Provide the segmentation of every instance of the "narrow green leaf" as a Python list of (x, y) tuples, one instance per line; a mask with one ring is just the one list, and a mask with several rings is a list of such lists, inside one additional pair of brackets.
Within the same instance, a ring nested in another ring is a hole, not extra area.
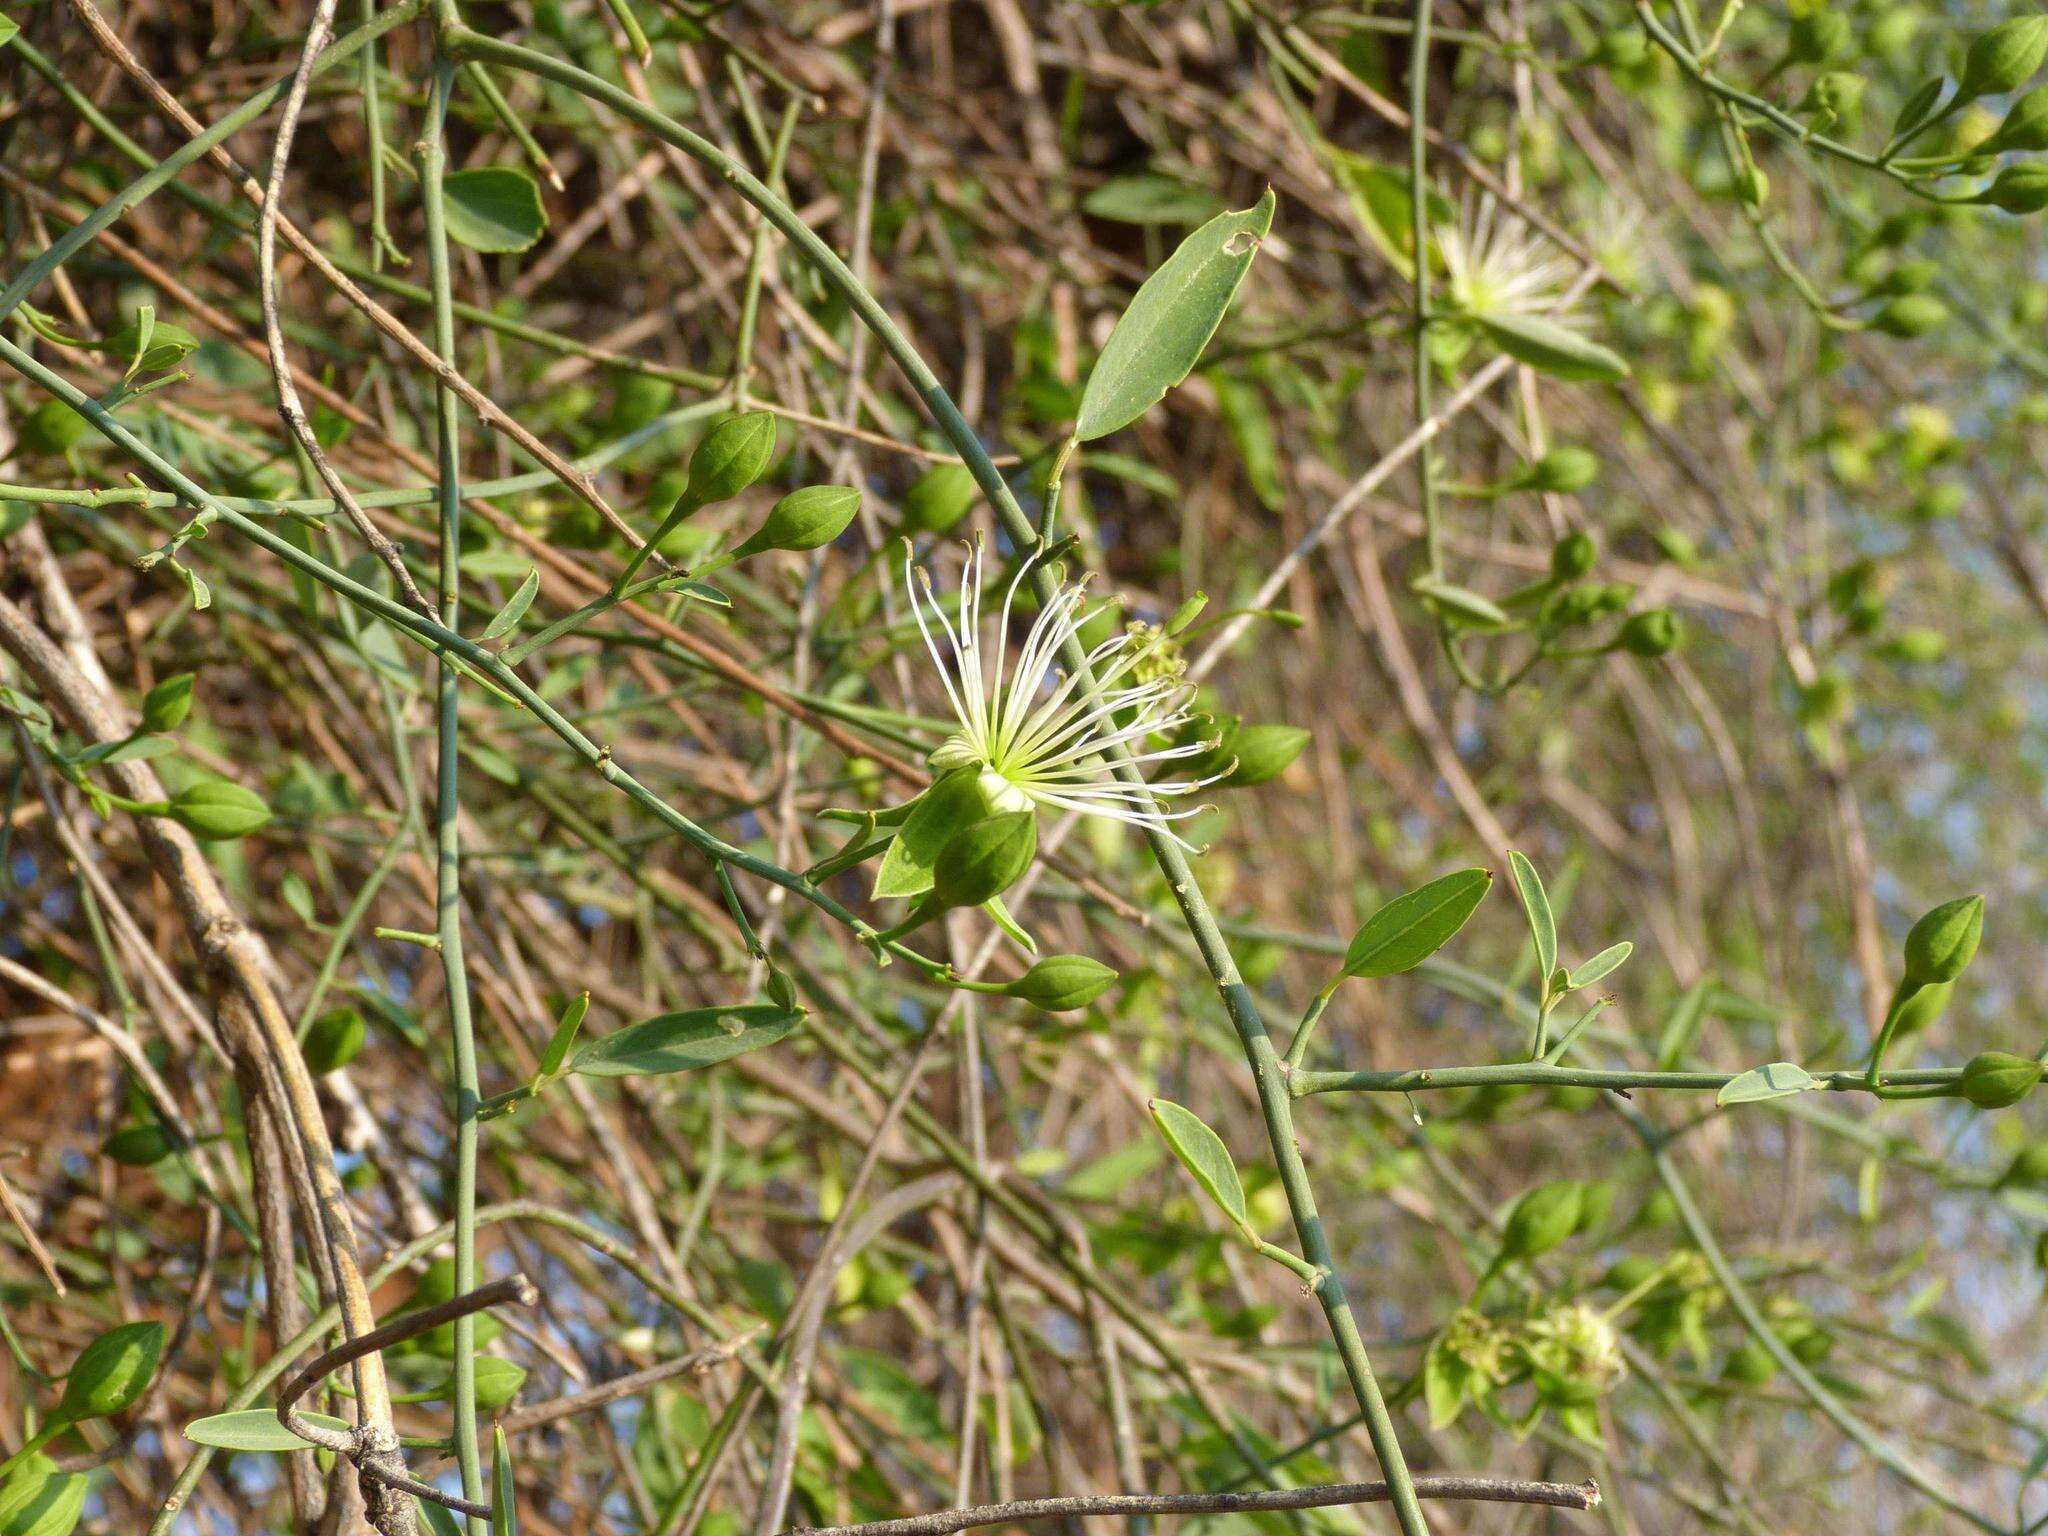
[(1464, 925), (1490, 888), (1492, 873), (1476, 867), (1444, 876), (1382, 905), (1357, 931), (1346, 951), (1342, 977), (1378, 978), (1407, 972), (1447, 942)]
[(1090, 191), (1082, 200), (1083, 211), (1095, 217), (1137, 225), (1198, 224), (1222, 211), (1222, 202), (1214, 192), (1155, 172), (1113, 178)]
[(1631, 371), (1626, 361), (1611, 349), (1552, 322), (1529, 316), (1498, 314), (1470, 317), (1500, 350), (1537, 370), (1568, 381), (1612, 381), (1628, 376)]
[(1612, 973), (1629, 958), (1633, 950), (1633, 943), (1622, 941), (1598, 953), (1568, 975), (1566, 985), (1569, 990), (1584, 988)]
[(1471, 627), (1494, 629), (1507, 628), (1512, 621), (1502, 608), (1483, 595), (1425, 573), (1411, 581), (1410, 589), (1446, 616)]
[[(1345, 189), (1361, 227), (1405, 281), (1413, 281), (1414, 245), (1410, 178), (1406, 170), (1324, 144), (1323, 150), (1340, 185)], [(1456, 213), (1441, 192), (1433, 186), (1426, 188), (1427, 212), (1432, 221), (1448, 222)]]
[(0, 48), (4, 48), (20, 31), (20, 24), (5, 16), (0, 14)]
[(1219, 215), (1193, 232), (1143, 284), (1115, 328), (1090, 374), (1081, 402), (1074, 436), (1085, 442), (1111, 433), (1133, 422), (1187, 376), (1215, 332), (1269, 230), (1276, 204), (1270, 189), (1253, 208)]
[(533, 246), (548, 226), (537, 183), (523, 171), (512, 167), (484, 167), (453, 172), (442, 179), (448, 237), (474, 250), (487, 253), (518, 253)]
[(1936, 75), (1921, 83), (1905, 100), (1901, 106), (1892, 130), (1893, 141), (1911, 132), (1925, 122), (1941, 99), (1947, 84), (1946, 76)]
[(702, 1009), (656, 1016), (583, 1044), (571, 1057), (571, 1070), (588, 1076), (658, 1075), (698, 1069), (780, 1042), (800, 1024), (804, 1015), (763, 1003)]
[(431, 1536), (464, 1536), (464, 1525), (447, 1507), (435, 1501), (415, 1498), (415, 1506), (421, 1517), (421, 1522)]
[(1155, 1098), (1148, 1101), (1149, 1111), (1177, 1158), (1231, 1220), (1241, 1228), (1248, 1226), (1244, 1193), (1239, 1175), (1224, 1143), (1199, 1117), (1175, 1102)]
[(482, 638), (486, 640), (497, 639), (512, 632), (518, 625), (536, 596), (539, 583), (538, 573), (536, 569), (529, 571), (518, 587), (485, 628)]
[[(316, 1449), (313, 1445), (295, 1435), (279, 1421), (274, 1410), (266, 1408), (232, 1412), (201, 1418), (185, 1426), (184, 1435), (196, 1443), (229, 1451), (283, 1453)], [(349, 1431), (351, 1426), (341, 1418), (304, 1411), (300, 1416), (315, 1426), (343, 1432)]]
[(1548, 977), (1555, 971), (1557, 963), (1557, 941), (1555, 921), (1542, 881), (1526, 857), (1515, 851), (1509, 851), (1511, 872), (1530, 930), (1541, 975)]
[(537, 1077), (550, 1078), (561, 1070), (589, 1008), (590, 994), (586, 991), (569, 1003), (564, 1010), (540, 1060)]
[(491, 1517), (491, 1536), (518, 1536), (519, 1529), (516, 1484), (506, 1435), (502, 1424), (494, 1425), (493, 1447)]
[(932, 888), (937, 857), (956, 832), (987, 815), (986, 798), (979, 789), (977, 771), (963, 767), (943, 776), (918, 798), (878, 866), (873, 895), (877, 899), (917, 896)]
[(1730, 1081), (1717, 1093), (1716, 1104), (1723, 1106), (1766, 1101), (1816, 1089), (1820, 1084), (1802, 1068), (1790, 1062), (1776, 1062), (1748, 1070)]
[(1670, 1070), (1685, 1058), (1706, 1016), (1708, 1004), (1716, 989), (1714, 977), (1705, 976), (1695, 983), (1675, 1003), (1661, 1030), (1657, 1047), (1656, 1062), (1659, 1070)]

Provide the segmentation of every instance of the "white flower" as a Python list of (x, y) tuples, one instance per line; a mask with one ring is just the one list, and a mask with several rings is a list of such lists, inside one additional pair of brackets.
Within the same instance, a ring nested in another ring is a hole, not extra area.
[[(1206, 740), (1152, 748), (1146, 738), (1180, 732), (1196, 718), (1186, 705), (1192, 691), (1180, 681), (1179, 668), (1157, 666), (1162, 638), (1157, 630), (1123, 630), (1087, 653), (1097, 689), (1084, 692), (1079, 674), (1058, 667), (1059, 651), (1077, 634), (1084, 584), (1063, 583), (1042, 607), (1011, 664), (1007, 637), (1013, 600), (1031, 565), (1026, 561), (1005, 594), (991, 649), (982, 639), (983, 548), (977, 539), (962, 575), (957, 623), (947, 615), (926, 573), (905, 557), (917, 623), (946, 690), (959, 728), (929, 758), (938, 771), (974, 765), (992, 805), (1005, 812), (1042, 807), (1100, 816), (1177, 838), (1169, 823), (1200, 813), (1198, 808), (1168, 812), (1158, 800), (1190, 793), (1213, 779), (1130, 784), (1112, 777), (1104, 753), (1122, 746), (1139, 768), (1202, 755), (1214, 746)], [(946, 644), (941, 646), (925, 613), (927, 607)]]
[(1562, 303), (1575, 269), (1567, 259), (1518, 217), (1502, 211), (1490, 193), (1476, 200), (1467, 198), (1458, 223), (1441, 225), (1435, 232), (1436, 245), (1443, 262), (1452, 306), (1467, 315), (1539, 317), (1565, 326), (1577, 319)]

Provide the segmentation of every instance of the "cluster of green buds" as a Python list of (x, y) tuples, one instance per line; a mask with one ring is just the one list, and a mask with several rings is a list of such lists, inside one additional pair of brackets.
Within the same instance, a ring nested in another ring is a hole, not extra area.
[[(1593, 533), (1580, 528), (1562, 536), (1553, 544), (1546, 575), (1506, 595), (1497, 605), (1487, 604), (1500, 618), (1491, 628), (1504, 632), (1519, 628), (1530, 630), (1542, 655), (1584, 657), (1622, 651), (1649, 660), (1671, 653), (1684, 643), (1684, 625), (1673, 610), (1661, 606), (1628, 613), (1636, 589), (1627, 583), (1592, 580), (1601, 552)], [(1573, 642), (1574, 633), (1617, 620), (1603, 640)], [(1531, 467), (1539, 470), (1553, 455)], [(1684, 551), (1696, 559), (1696, 550)]]
[[(1923, 915), (1908, 932), (1903, 949), (1903, 970), (1871, 1054), (1867, 1080), (1873, 1090), (1882, 1090), (1882, 1063), (1892, 1043), (1925, 1028), (1947, 1003), (1954, 985), (1974, 957), (1982, 936), (1983, 898), (1973, 895), (1943, 903)], [(2043, 1079), (2042, 1060), (1993, 1049), (1972, 1057), (1961, 1070), (1954, 1092), (1980, 1109), (2008, 1108), (2024, 1100)]]
[[(1473, 1306), (1459, 1310), (1436, 1337), (1425, 1357), (1421, 1383), (1433, 1427), (1441, 1429), (1455, 1422), (1469, 1403), (1524, 1434), (1550, 1412), (1564, 1431), (1596, 1445), (1602, 1442), (1596, 1405), (1626, 1376), (1626, 1365), (1613, 1315), (1580, 1301), (1540, 1304), (1519, 1319), (1488, 1317)], [(1505, 1393), (1523, 1384), (1529, 1389), (1526, 1404), (1514, 1411), (1502, 1400)]]
[[(770, 411), (751, 411), (724, 418), (708, 431), (691, 454), (685, 479), (652, 536), (632, 557), (613, 588), (623, 592), (653, 553), (682, 553), (669, 542), (703, 508), (734, 499), (761, 479), (773, 463), (777, 441), (776, 420)], [(798, 489), (777, 501), (760, 527), (705, 570), (722, 566), (771, 550), (811, 551), (829, 544), (846, 529), (858, 512), (862, 494), (853, 487), (821, 485)]]
[[(1959, 76), (1952, 84), (1939, 75), (1923, 83), (1903, 105), (1879, 161), (1899, 173), (1931, 180), (1956, 176), (1992, 179), (1972, 191), (1938, 197), (1937, 201), (1999, 208), (2017, 216), (2048, 209), (2048, 165), (2023, 160), (1998, 165), (2002, 155), (2034, 153), (2048, 147), (2048, 96), (2038, 89), (2018, 96), (1995, 124), (1976, 104), (1986, 97), (2011, 95), (2025, 87), (2048, 61), (2048, 15), (2015, 17), (1980, 34), (1969, 44)], [(1869, 323), (1898, 336), (1923, 334), (1946, 320), (1946, 312), (1932, 296), (1914, 295), (1890, 301)], [(1943, 123), (1949, 124), (1948, 141), (1933, 153), (1907, 157), (1903, 151)]]

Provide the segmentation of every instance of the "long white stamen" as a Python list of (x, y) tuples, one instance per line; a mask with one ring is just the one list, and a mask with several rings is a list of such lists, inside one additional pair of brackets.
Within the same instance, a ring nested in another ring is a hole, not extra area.
[(1008, 629), (1031, 559), (1006, 586), (992, 643), (985, 643), (982, 627), (986, 551), (978, 542), (969, 549), (962, 575), (956, 615), (950, 617), (923, 570), (909, 569), (914, 616), (959, 726), (951, 747), (1037, 805), (1098, 816), (1167, 836), (1187, 847), (1170, 825), (1199, 813), (1200, 808), (1165, 810), (1159, 800), (1192, 792), (1215, 780), (1188, 778), (1155, 783), (1125, 782), (1112, 774), (1108, 755), (1120, 752), (1137, 771), (1202, 755), (1211, 749), (1207, 742), (1149, 746), (1150, 739), (1180, 733), (1197, 717), (1185, 707), (1190, 691), (1171, 675), (1134, 680), (1134, 674), (1160, 651), (1157, 632), (1121, 631), (1086, 651), (1093, 687), (1083, 690), (1083, 673), (1060, 665), (1059, 654), (1078, 637), (1086, 595), (1081, 583), (1062, 584), (1046, 599), (1013, 655)]

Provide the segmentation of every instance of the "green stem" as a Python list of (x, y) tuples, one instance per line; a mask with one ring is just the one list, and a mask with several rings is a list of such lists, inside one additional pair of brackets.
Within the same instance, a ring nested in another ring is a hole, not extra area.
[[(461, 1296), (478, 1286), (475, 1231), (480, 1084), (463, 944), (461, 914), (459, 670), (444, 652), (436, 659), (437, 785), (435, 802), (437, 933), (447, 995), (455, 1085), (455, 1291)], [(455, 64), (439, 57), (430, 89), (426, 123), (414, 153), (420, 181), (433, 305), (433, 347), (445, 362), (457, 362), (443, 187), (445, 116), (455, 75)], [(441, 625), (453, 632), (459, 621), (460, 542), (462, 518), (458, 397), (448, 384), (436, 382), (437, 483), (439, 510), (439, 613)], [(453, 1322), (453, 1439), (465, 1497), (485, 1501), (475, 1390), (475, 1316), (469, 1313)], [(485, 1524), (470, 1516), (470, 1536), (485, 1536)]]
[[(1742, 1073), (1710, 1071), (1666, 1071), (1567, 1067), (1538, 1060), (1499, 1064), (1377, 1071), (1311, 1071), (1294, 1073), (1292, 1087), (1296, 1096), (1326, 1093), (1412, 1093), (1424, 1091), (1507, 1086), (1602, 1089), (1625, 1092), (1638, 1090), (1718, 1092)], [(1888, 1079), (1893, 1085), (1952, 1090), (1964, 1074), (1961, 1067), (1937, 1067), (1895, 1072)], [(1874, 1092), (1866, 1068), (1816, 1070), (1810, 1074), (1820, 1089), (1835, 1092)]]

